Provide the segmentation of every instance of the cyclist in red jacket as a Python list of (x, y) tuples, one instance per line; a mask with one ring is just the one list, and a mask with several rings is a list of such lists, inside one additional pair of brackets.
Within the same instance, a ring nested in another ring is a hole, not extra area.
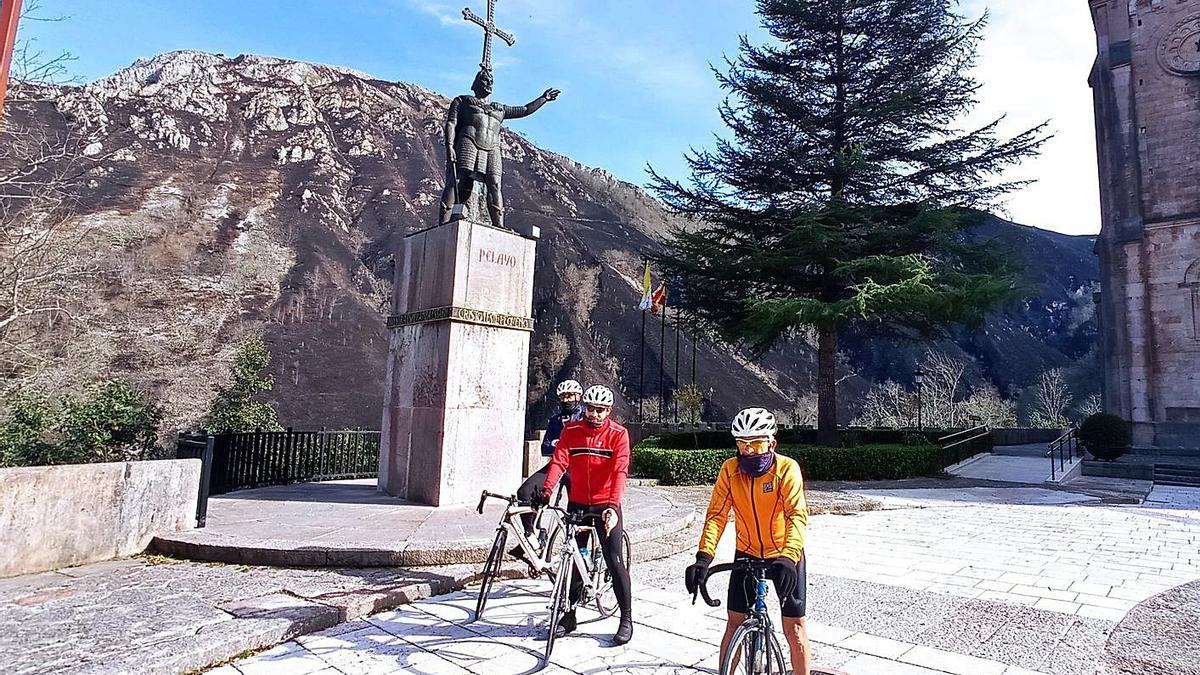
[[(610, 418), (614, 397), (610, 389), (600, 384), (589, 388), (583, 395), (584, 418), (565, 425), (555, 450), (541, 494), (542, 500), (546, 500), (562, 474), (569, 469), (571, 479), (568, 491), (569, 509), (590, 516), (597, 530), (607, 566), (613, 576), (613, 586), (621, 612), (619, 628), (614, 637), (614, 644), (623, 645), (632, 638), (631, 587), (627, 561), (622, 558), (623, 521), (621, 502), (630, 469), (630, 441), (627, 429)], [(558, 635), (564, 635), (576, 629), (576, 617), (574, 611), (563, 616), (558, 626)], [(582, 580), (575, 576), (570, 590), (572, 604), (577, 603), (582, 593)]]

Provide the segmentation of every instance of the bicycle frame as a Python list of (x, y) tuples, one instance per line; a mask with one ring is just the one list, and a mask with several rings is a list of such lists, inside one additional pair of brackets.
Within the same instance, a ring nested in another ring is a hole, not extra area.
[[(547, 526), (546, 521), (552, 508), (535, 509), (527, 505), (520, 504), (515, 496), (504, 495), (483, 491), (476, 513), (482, 514), (484, 505), (489, 498), (505, 501), (509, 503), (496, 529), (507, 528), (509, 535), (515, 536), (517, 544), (523, 551), (531, 572), (535, 576), (552, 571), (554, 557), (550, 555), (550, 550), (540, 543), (536, 544), (526, 536), (521, 515), (537, 513), (534, 525), (534, 532), (546, 531), (552, 534), (552, 524)], [(562, 485), (556, 491), (556, 499), (561, 496)]]
[[(727, 652), (721, 656), (720, 675), (732, 675), (738, 661), (744, 657), (746, 672), (771, 673), (771, 660), (779, 665), (781, 674), (784, 665), (782, 650), (775, 635), (772, 622), (767, 609), (768, 582), (767, 573), (769, 563), (743, 559), (734, 562), (717, 565), (710, 569), (708, 576), (698, 589), (706, 604), (712, 607), (720, 606), (721, 602), (711, 598), (706, 585), (708, 578), (718, 573), (740, 569), (747, 571), (755, 583), (755, 596), (749, 612), (729, 642)], [(740, 654), (741, 642), (749, 640), (749, 654)], [(760, 655), (766, 655), (760, 662)], [(697, 597), (693, 594), (693, 604)], [(759, 670), (765, 666), (766, 670)]]

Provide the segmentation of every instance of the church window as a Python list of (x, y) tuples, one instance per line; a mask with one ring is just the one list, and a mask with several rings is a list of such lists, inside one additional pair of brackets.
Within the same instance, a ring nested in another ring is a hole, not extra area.
[(1194, 340), (1200, 340), (1200, 260), (1196, 260), (1189, 267), (1185, 275), (1184, 281), (1181, 285), (1189, 295), (1188, 300), (1191, 316), (1191, 326)]

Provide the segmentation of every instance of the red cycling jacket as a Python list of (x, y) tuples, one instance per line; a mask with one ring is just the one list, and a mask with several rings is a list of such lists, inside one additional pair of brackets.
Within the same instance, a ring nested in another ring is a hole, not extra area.
[(543, 489), (549, 491), (554, 487), (563, 473), (569, 469), (571, 479), (568, 496), (570, 502), (591, 506), (602, 505), (620, 506), (629, 472), (631, 452), (629, 434), (626, 428), (609, 418), (598, 427), (593, 427), (584, 420), (570, 422), (565, 425), (554, 452)]

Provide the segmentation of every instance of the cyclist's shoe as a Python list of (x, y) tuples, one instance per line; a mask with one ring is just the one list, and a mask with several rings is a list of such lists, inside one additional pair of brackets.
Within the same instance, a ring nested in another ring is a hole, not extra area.
[(574, 631), (577, 626), (576, 616), (574, 610), (563, 614), (556, 628), (555, 637), (562, 637)]
[(615, 645), (623, 645), (629, 642), (632, 637), (633, 626), (631, 617), (627, 615), (621, 616), (619, 627), (613, 639)]
[(522, 561), (526, 561), (526, 556), (523, 548), (519, 545), (514, 547), (508, 551), (508, 555), (518, 560)]

